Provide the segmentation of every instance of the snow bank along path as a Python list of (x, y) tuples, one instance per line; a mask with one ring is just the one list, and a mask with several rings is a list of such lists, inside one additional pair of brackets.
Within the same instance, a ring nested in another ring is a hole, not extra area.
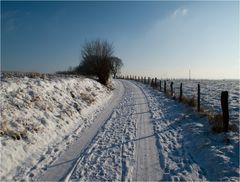
[(90, 126), (95, 117), (103, 110), (106, 104), (112, 96), (112, 92), (97, 82), (93, 80), (80, 77), (62, 77), (54, 76), (44, 78), (38, 77), (33, 78), (23, 77), (12, 77), (8, 78), (2, 77), (1, 82), (1, 122), (0, 135), (1, 161), (0, 166), (1, 180), (26, 180), (34, 178), (36, 174), (45, 171), (52, 162), (57, 159), (60, 154), (70, 146), (68, 145), (75, 140), (81, 132)]

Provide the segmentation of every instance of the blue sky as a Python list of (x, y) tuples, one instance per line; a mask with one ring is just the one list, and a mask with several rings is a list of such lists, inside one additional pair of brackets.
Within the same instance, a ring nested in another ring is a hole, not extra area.
[(66, 69), (70, 66), (75, 66), (79, 64), (80, 60), (80, 50), (85, 41), (97, 39), (107, 40), (113, 43), (115, 51), (115, 55), (121, 58), (124, 63), (123, 74), (128, 74), (152, 76), (162, 78), (188, 78), (188, 70), (191, 69), (192, 77), (197, 78), (222, 79), (223, 78), (240, 78), (239, 47), (239, 2), (199, 2), (190, 1), (182, 2), (178, 1), (138, 2), (79, 2), (81, 1), (33, 2), (1, 2), (1, 70), (52, 72)]

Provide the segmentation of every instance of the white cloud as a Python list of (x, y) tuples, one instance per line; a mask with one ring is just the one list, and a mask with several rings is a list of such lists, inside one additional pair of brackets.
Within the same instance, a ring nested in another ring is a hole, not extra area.
[(180, 16), (184, 17), (182, 16), (187, 16), (188, 14), (188, 9), (184, 8), (180, 8), (176, 9), (172, 14), (172, 17), (175, 18)]

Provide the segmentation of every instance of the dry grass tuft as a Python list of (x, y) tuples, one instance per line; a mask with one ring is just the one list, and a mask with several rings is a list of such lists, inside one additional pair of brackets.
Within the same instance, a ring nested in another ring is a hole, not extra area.
[(195, 96), (190, 97), (192, 98), (185, 97), (187, 96), (182, 96), (182, 101), (181, 102), (191, 107), (196, 107), (196, 101)]
[(83, 93), (80, 93), (81, 98), (89, 105), (91, 105), (95, 100), (92, 95), (87, 94)]
[(211, 126), (211, 130), (214, 132), (218, 133), (223, 132), (223, 118), (222, 114), (218, 114), (208, 113), (208, 119), (209, 123)]
[(28, 138), (27, 135), (27, 130), (19, 131), (14, 131), (7, 129), (9, 128), (5, 129), (2, 128), (0, 131), (0, 136), (8, 136), (14, 140), (26, 139)]
[(24, 129), (23, 129), (20, 131), (9, 128), (7, 120), (5, 116), (3, 115), (2, 114), (2, 119), (0, 131), (0, 137), (3, 136), (7, 136), (13, 139), (14, 140), (19, 140), (23, 139), (24, 140), (28, 139), (28, 132), (37, 132), (41, 129), (33, 125), (29, 124), (24, 124)]

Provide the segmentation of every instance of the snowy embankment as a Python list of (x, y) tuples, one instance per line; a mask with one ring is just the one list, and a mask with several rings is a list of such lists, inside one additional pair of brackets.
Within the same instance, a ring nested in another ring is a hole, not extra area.
[(104, 106), (110, 98), (112, 94), (111, 90), (105, 87), (93, 80), (81, 77), (50, 77), (40, 77), (32, 78), (24, 77), (22, 78), (18, 77), (2, 78), (1, 83), (1, 127), (0, 131), (1, 149), (1, 162), (0, 166), (1, 180), (15, 180), (14, 176), (23, 173), (36, 164), (44, 160), (48, 163), (55, 159), (68, 145), (74, 138), (74, 136), (86, 127), (90, 125), (93, 117), (102, 110)]

